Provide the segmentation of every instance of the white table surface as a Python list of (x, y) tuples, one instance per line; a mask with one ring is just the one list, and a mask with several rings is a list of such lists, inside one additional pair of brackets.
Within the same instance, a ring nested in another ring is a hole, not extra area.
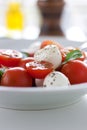
[(40, 111), (21, 111), (6, 109), (0, 108), (0, 130), (87, 130), (87, 96), (84, 96), (81, 100), (74, 104), (60, 108), (56, 109)]

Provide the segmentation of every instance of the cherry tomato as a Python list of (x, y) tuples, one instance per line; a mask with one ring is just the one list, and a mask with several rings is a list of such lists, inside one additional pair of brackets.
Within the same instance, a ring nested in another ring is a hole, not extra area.
[(77, 60), (74, 60), (70, 61), (63, 65), (61, 69), (61, 72), (67, 76), (71, 84), (75, 84), (87, 82), (87, 66), (83, 61)]
[[(79, 50), (79, 49), (71, 46), (69, 47), (67, 47), (60, 49), (60, 51), (62, 55), (62, 61), (64, 61), (66, 57), (66, 55), (70, 52), (74, 50)], [(85, 52), (83, 51), (81, 51), (82, 55), (80, 58), (76, 58), (79, 60), (84, 61), (86, 58), (87, 57)]]
[(26, 57), (28, 58), (21, 59), (20, 63), (19, 61), (19, 66), (25, 68), (26, 68), (26, 65), (25, 67), (26, 63), (30, 62), (35, 60), (34, 59), (33, 57)]
[(3, 66), (11, 67), (18, 66), (19, 63), (22, 57), (22, 53), (16, 50), (6, 49), (1, 49), (0, 52), (0, 65)]
[(49, 73), (52, 71), (53, 71), (53, 65), (51, 63), (44, 61), (39, 62), (33, 61), (31, 62), (30, 62), (26, 64), (26, 68), (29, 74), (34, 78), (42, 79), (43, 78)]
[(46, 40), (42, 42), (40, 46), (40, 48), (43, 48), (48, 45), (53, 45), (51, 44), (56, 45), (57, 45), (60, 50), (61, 48), (62, 50), (63, 46), (57, 42), (50, 40)]
[(11, 86), (18, 87), (31, 87), (32, 85), (32, 78), (31, 77), (25, 69), (20, 67), (12, 67), (14, 68), (10, 68), (6, 70), (2, 76), (1, 81), (1, 85), (4, 86), (8, 86), (13, 87)]

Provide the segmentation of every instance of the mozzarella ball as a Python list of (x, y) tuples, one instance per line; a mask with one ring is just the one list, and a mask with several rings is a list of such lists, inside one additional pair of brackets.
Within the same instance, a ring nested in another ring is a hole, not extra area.
[(39, 41), (32, 43), (31, 43), (28, 48), (22, 50), (25, 52), (29, 53), (31, 57), (32, 56), (33, 56), (36, 51), (40, 49), (40, 42)]
[(60, 65), (62, 61), (62, 56), (60, 51), (56, 45), (47, 45), (47, 46), (42, 49), (41, 49), (37, 51), (36, 52), (34, 55), (34, 59), (37, 61), (46, 61), (52, 63), (54, 65), (54, 69), (55, 69), (60, 66)]
[(57, 71), (54, 71), (50, 73), (45, 77), (43, 84), (44, 87), (61, 87), (62, 86), (67, 87), (71, 84), (70, 83), (67, 77), (62, 73)]
[(30, 52), (34, 52), (38, 50), (39, 48), (40, 50), (40, 42), (38, 40), (37, 42), (31, 43), (28, 48), (28, 49)]

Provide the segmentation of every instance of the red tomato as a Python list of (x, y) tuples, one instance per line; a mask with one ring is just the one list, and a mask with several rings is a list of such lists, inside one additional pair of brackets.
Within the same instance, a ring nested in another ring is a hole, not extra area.
[(53, 71), (53, 65), (51, 63), (43, 61), (39, 62), (31, 61), (33, 62), (30, 62), (26, 64), (26, 68), (29, 74), (34, 78), (42, 79), (43, 78), (49, 73), (52, 71)]
[(22, 53), (16, 50), (6, 49), (1, 49), (0, 52), (0, 65), (3, 66), (1, 65), (5, 66), (10, 67), (18, 66), (19, 63), (22, 57)]
[[(60, 51), (62, 55), (62, 61), (64, 61), (66, 57), (67, 53), (68, 53), (74, 50), (80, 50), (77, 48), (75, 48), (71, 46), (72, 47), (67, 47), (60, 49)], [(85, 52), (83, 51), (81, 51), (82, 55), (80, 58), (76, 58), (79, 60), (84, 61), (85, 60), (87, 56)]]
[(23, 68), (19, 67), (12, 67), (14, 68), (10, 68), (6, 70), (2, 76), (1, 81), (1, 85), (4, 86), (8, 86), (13, 87), (11, 86), (18, 87), (31, 87), (32, 85), (32, 79), (29, 75), (27, 71)]
[(25, 68), (26, 68), (26, 63), (33, 61), (34, 61), (34, 58), (32, 57), (26, 57), (28, 58), (21, 59), (20, 63), (19, 61), (19, 66)]
[(42, 48), (48, 45), (57, 45), (60, 50), (61, 48), (62, 50), (63, 46), (57, 42), (50, 40), (46, 40), (42, 42), (40, 48)]
[(65, 47), (60, 50), (60, 51), (62, 55), (62, 61), (64, 61), (66, 57), (67, 53), (68, 53), (73, 50), (74, 50), (74, 48), (70, 46), (71, 47)]
[(83, 61), (77, 60), (74, 60), (70, 61), (63, 65), (61, 69), (61, 72), (67, 76), (71, 84), (75, 84), (87, 82), (87, 66)]

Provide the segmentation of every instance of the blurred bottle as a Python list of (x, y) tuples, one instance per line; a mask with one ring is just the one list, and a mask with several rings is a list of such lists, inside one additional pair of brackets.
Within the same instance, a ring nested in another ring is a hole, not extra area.
[(46, 36), (46, 35), (50, 36), (54, 35), (52, 36), (64, 36), (63, 32), (61, 28), (61, 18), (62, 14), (65, 4), (65, 0), (38, 0), (37, 3), (39, 9), (41, 13), (42, 18), (42, 22), (40, 35)]
[(21, 4), (17, 2), (12, 2), (8, 4), (8, 7), (6, 13), (6, 28), (9, 30), (19, 30), (19, 31), (23, 30), (24, 26), (24, 20), (23, 13), (21, 9)]

